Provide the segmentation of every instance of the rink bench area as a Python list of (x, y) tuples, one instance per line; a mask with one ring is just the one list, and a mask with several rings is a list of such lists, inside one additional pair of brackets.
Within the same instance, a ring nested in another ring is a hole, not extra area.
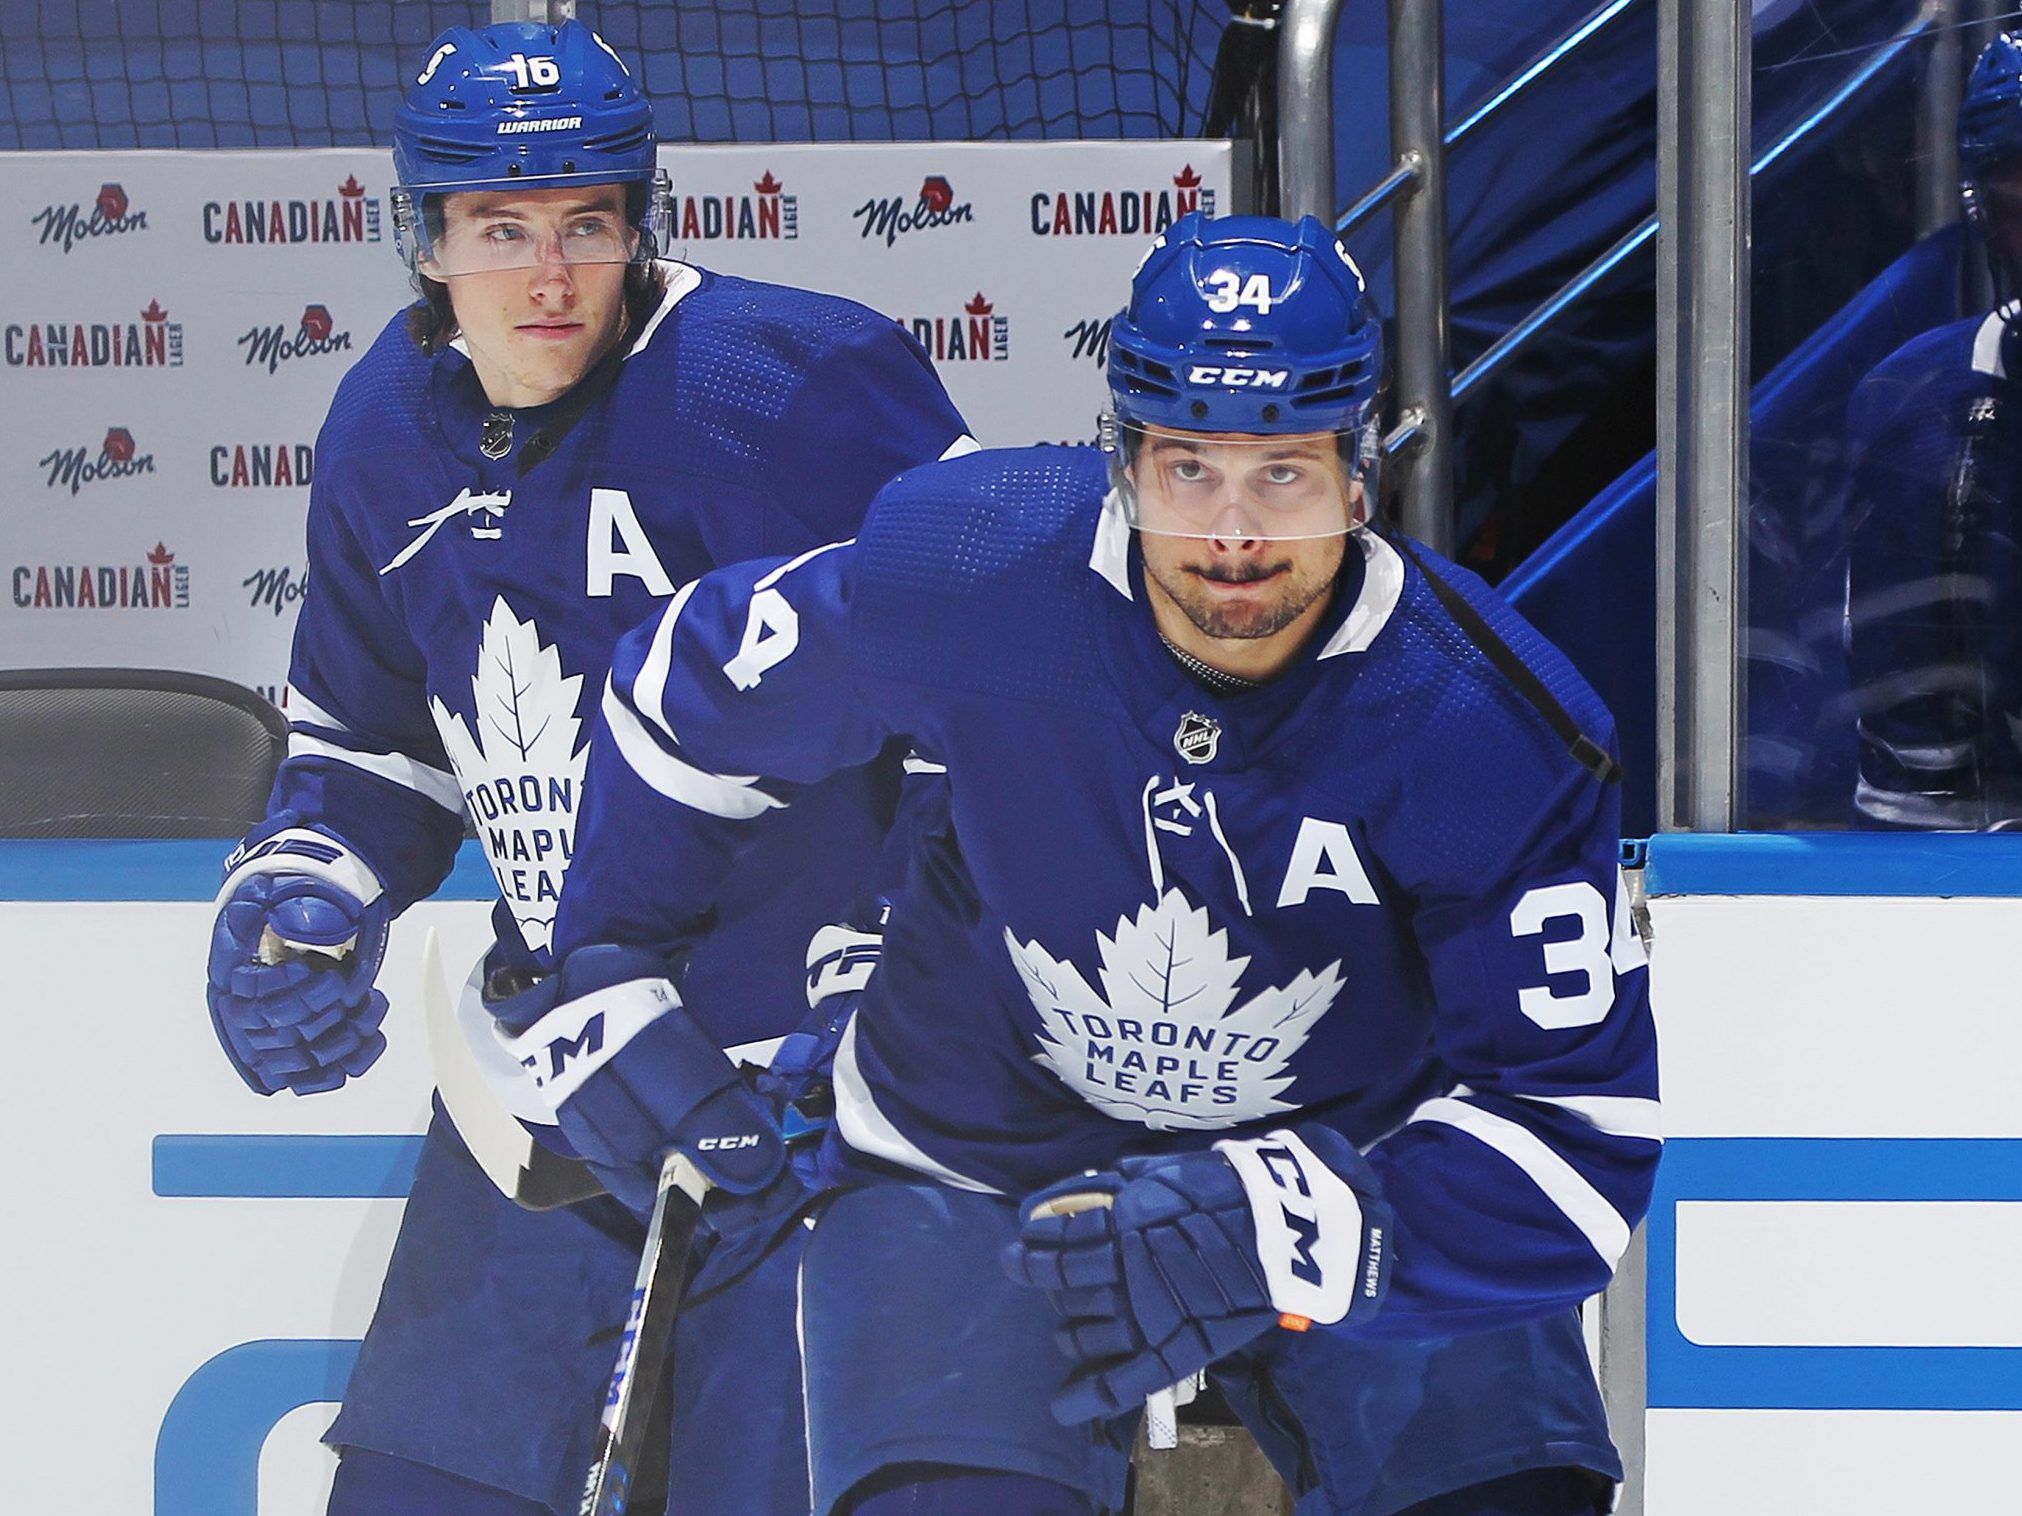
[[(1880, 1516), (1906, 1509), (1999, 1510), (2012, 1503), (2012, 1451), (2022, 1433), (2022, 1103), (2022, 837), (1765, 835), (1654, 838), (1646, 866), (1669, 1144), (1649, 1222), (1647, 1516), (1782, 1516), (1794, 1508)], [(493, 885), (483, 860), (468, 844), (444, 892), (397, 923), (380, 983), (389, 992), (388, 1053), (367, 1076), (328, 1096), (259, 1098), (243, 1088), (214, 1044), (202, 992), (213, 896), (226, 843), (0, 842), (0, 949), (16, 1008), (55, 1054), (19, 1074), (6, 1113), (25, 1209), (10, 1275), (20, 1302), (6, 1413), (29, 1448), (16, 1506), (178, 1516), (319, 1516), (331, 1462), (318, 1443), (368, 1320), (428, 1111), (429, 1065), (417, 1003), (422, 938), (435, 928), (452, 975), (483, 949)]]

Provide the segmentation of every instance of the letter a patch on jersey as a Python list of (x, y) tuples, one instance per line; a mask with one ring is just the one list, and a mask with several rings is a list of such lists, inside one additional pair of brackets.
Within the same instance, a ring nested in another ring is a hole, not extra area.
[(662, 598), (673, 595), (675, 588), (638, 519), (626, 490), (598, 488), (592, 489), (586, 541), (586, 594), (593, 599), (611, 596), (616, 578), (623, 576), (640, 579), (650, 594)]
[(1339, 823), (1307, 817), (1302, 820), (1276, 905), (1278, 909), (1301, 904), (1317, 889), (1344, 893), (1352, 903), (1374, 905), (1380, 902), (1347, 828)]
[(1114, 937), (1096, 934), (1103, 994), (1091, 987), (1072, 963), (1056, 959), (1037, 941), (1022, 944), (1007, 930), (1005, 944), (1041, 1019), (1038, 1057), (1082, 1098), (1112, 1117), (1161, 1130), (1217, 1129), (1294, 1109), (1282, 1096), (1295, 1078), (1288, 1064), (1343, 987), (1339, 960), (1316, 972), (1302, 970), (1287, 986), (1263, 990), (1238, 1006), (1240, 980), (1251, 959), (1230, 956), (1227, 931), (1215, 929), (1205, 908), (1193, 908), (1178, 891), (1167, 891), (1158, 902), (1119, 919)]

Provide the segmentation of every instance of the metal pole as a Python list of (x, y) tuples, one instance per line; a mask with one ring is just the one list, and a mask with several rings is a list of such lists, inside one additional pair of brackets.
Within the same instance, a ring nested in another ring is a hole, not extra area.
[(1743, 725), (1740, 661), (1743, 620), (1749, 342), (1749, 174), (1751, 13), (1731, 0), (1661, 0), (1659, 72), (1659, 368), (1657, 530), (1658, 568), (1659, 823), (1665, 829), (1731, 832), (1740, 817), (1739, 756)]
[[(1996, 300), (1993, 278), (1980, 238), (1969, 230), (1963, 254), (1962, 310), (1970, 314), (1992, 310)], [(1999, 0), (1964, 0), (1962, 50), (1969, 59), (1975, 60), (1998, 31), (1997, 15), (2006, 13), (2008, 6)]]
[(1279, 20), (1278, 117), (1281, 214), (1293, 220), (1309, 213), (1332, 225), (1334, 210), (1332, 103), (1332, 53), (1340, 0), (1288, 0)]
[(1965, 72), (1964, 37), (1957, 0), (1938, 0), (1932, 7), (1936, 31), (1921, 90), (1917, 120), (1916, 169), (1916, 229), (1920, 238), (1956, 221), (1961, 214), (1957, 125)]
[(1447, 234), (1445, 190), (1443, 0), (1389, 0), (1390, 108), (1393, 152), (1400, 164), (1415, 161), (1419, 172), (1410, 191), (1400, 202), (1394, 216), (1395, 340), (1395, 386), (1400, 427), (1417, 427), (1421, 440), (1403, 457), (1402, 514), (1404, 529), (1439, 553), (1452, 553), (1454, 535), (1448, 323)]

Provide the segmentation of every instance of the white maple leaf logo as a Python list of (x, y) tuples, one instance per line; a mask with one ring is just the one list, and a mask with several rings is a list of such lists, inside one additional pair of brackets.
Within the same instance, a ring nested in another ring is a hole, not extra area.
[(587, 758), (576, 711), (583, 676), (563, 674), (558, 649), (543, 642), (535, 623), (518, 619), (501, 595), (483, 626), (472, 683), (476, 731), (438, 698), (431, 698), (430, 709), (472, 810), (476, 827), (505, 899), (529, 947), (544, 952), (551, 944), (556, 903), (573, 846), (573, 821)]
[(1304, 969), (1284, 987), (1266, 989), (1231, 1011), (1249, 958), (1229, 956), (1227, 931), (1214, 929), (1206, 909), (1192, 907), (1177, 890), (1167, 890), (1156, 903), (1120, 918), (1113, 938), (1098, 933), (1100, 995), (1070, 962), (1055, 959), (1036, 941), (1021, 944), (1007, 928), (1006, 947), (1042, 1020), (1038, 1058), (1080, 1096), (1112, 1117), (1160, 1130), (1223, 1128), (1296, 1108), (1280, 1098), (1295, 1077), (1286, 1067), (1343, 987), (1338, 960), (1316, 973)]

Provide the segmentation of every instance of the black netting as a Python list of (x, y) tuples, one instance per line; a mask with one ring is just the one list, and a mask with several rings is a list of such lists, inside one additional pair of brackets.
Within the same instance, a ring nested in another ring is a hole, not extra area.
[[(975, 140), (1185, 136), (1200, 131), (1216, 44), (1228, 15), (1221, 0), (952, 0), (612, 0), (578, 9), (642, 75), (667, 141)], [(407, 75), (441, 29), (488, 20), (488, 6), (427, 0), (0, 0), (0, 149), (214, 148), (383, 144)]]

